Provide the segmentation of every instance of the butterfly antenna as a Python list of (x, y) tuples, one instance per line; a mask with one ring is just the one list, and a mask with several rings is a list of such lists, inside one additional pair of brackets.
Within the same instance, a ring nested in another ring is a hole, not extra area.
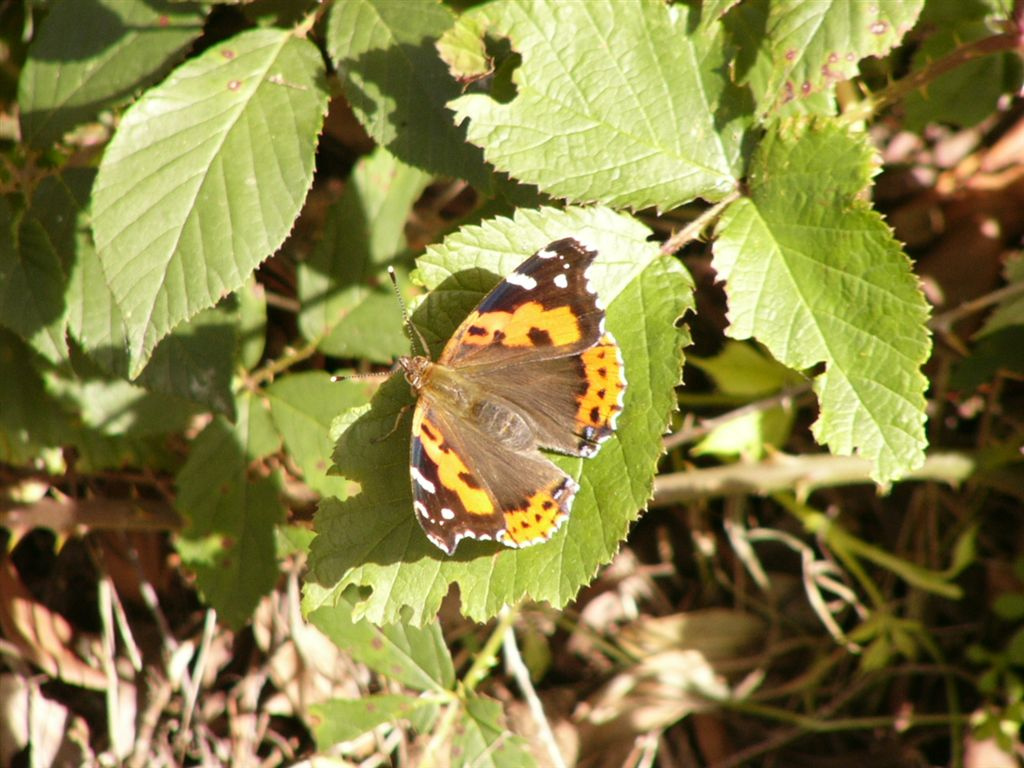
[(389, 278), (392, 283), (396, 297), (401, 308), (403, 323), (407, 335), (414, 350), (418, 341), (425, 355), (429, 357), (430, 353), (429, 347), (418, 327), (412, 321), (408, 314), (406, 305), (401, 295), (397, 281), (396, 273), (393, 267), (389, 266), (387, 271)]
[[(400, 306), (403, 320), (403, 325), (411, 346), (414, 351), (418, 341), (425, 354), (429, 357), (430, 352), (429, 347), (418, 327), (413, 324), (408, 314), (406, 305), (400, 293), (395, 270), (390, 265), (387, 270), (389, 278), (393, 286), (396, 297)], [(391, 374), (387, 373), (368, 373), (330, 376), (332, 382), (385, 377)]]

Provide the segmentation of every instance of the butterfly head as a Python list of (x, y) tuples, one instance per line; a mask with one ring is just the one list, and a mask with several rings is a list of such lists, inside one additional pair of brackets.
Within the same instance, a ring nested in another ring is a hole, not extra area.
[(400, 356), (397, 361), (398, 366), (403, 370), (404, 377), (412, 389), (418, 393), (422, 389), (427, 371), (432, 364), (428, 357), (416, 355), (409, 356)]

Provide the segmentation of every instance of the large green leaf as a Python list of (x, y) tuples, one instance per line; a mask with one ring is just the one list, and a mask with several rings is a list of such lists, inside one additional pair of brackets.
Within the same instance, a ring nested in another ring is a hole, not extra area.
[(302, 471), (303, 478), (307, 485), (321, 495), (328, 496), (347, 497), (350, 483), (343, 478), (327, 475), (332, 444), (329, 434), (330, 422), (339, 412), (366, 401), (368, 384), (358, 381), (332, 382), (324, 372), (309, 371), (282, 377), (271, 384), (265, 392), (273, 422), (283, 439), (289, 455)]
[(454, 667), (439, 623), (435, 622), (421, 628), (398, 622), (379, 627), (367, 621), (354, 619), (353, 603), (338, 589), (325, 589), (309, 582), (304, 591), (303, 606), (311, 622), (329, 637), (334, 644), (350, 653), (352, 657), (379, 673), (410, 688), (426, 692), (450, 691), (455, 685)]
[(316, 144), (326, 105), (322, 58), (312, 44), (280, 29), (251, 30), (217, 45), (178, 68), (163, 84), (147, 92), (126, 114), (104, 156), (94, 188), (93, 209), (96, 246), (111, 291), (126, 325), (131, 377), (139, 374), (158, 342), (179, 323), (216, 304), (223, 295), (240, 287), (259, 263), (278, 248), (290, 230), (311, 184)]
[(64, 292), (67, 279), (59, 252), (42, 220), (28, 211), (14, 209), (15, 199), (3, 196), (0, 200), (0, 324), (16, 332), (31, 345), (36, 352), (52, 362), (66, 360), (68, 352), (65, 336), (66, 311)]
[(238, 627), (247, 620), (260, 598), (273, 587), (279, 575), (275, 555), (274, 526), (284, 520), (284, 511), (279, 497), (280, 483), (277, 476), (250, 477), (249, 462), (274, 450), (277, 441), (264, 406), (256, 397), (242, 399), (237, 424), (231, 425), (222, 417), (216, 416), (193, 443), (188, 459), (176, 478), (177, 490), (176, 506), (188, 523), (175, 542), (183, 562), (196, 571), (197, 583), (207, 603), (218, 609), (222, 620)]
[(504, 722), (504, 714), (500, 702), (471, 694), (466, 700), (459, 724), (456, 728), (452, 746), (452, 764), (476, 768), (530, 768), (537, 765), (523, 738), (510, 732)]
[(691, 280), (679, 263), (660, 255), (656, 246), (646, 242), (647, 230), (633, 219), (602, 209), (541, 210), (462, 229), (420, 259), (419, 276), (432, 291), (414, 317), (434, 351), (494, 283), (538, 248), (561, 236), (578, 236), (597, 247), (600, 255), (588, 274), (608, 307), (608, 326), (622, 346), (628, 388), (618, 431), (593, 459), (551, 458), (581, 482), (570, 518), (550, 542), (516, 551), (489, 542), (463, 541), (451, 558), (429, 543), (413, 516), (409, 476), (408, 419), (401, 420), (401, 411), (411, 402), (409, 388), (401, 377), (394, 377), (379, 390), (369, 411), (355, 414), (338, 443), (334, 458), (343, 474), (362, 483), (362, 493), (344, 502), (323, 501), (316, 520), (318, 534), (311, 551), (313, 578), (323, 585), (356, 585), (370, 588), (356, 608), (376, 623), (404, 618), (420, 623), (434, 616), (453, 583), (458, 585), (464, 613), (481, 621), (524, 596), (562, 606), (612, 558), (649, 496), (663, 433), (674, 405), (684, 333), (673, 323), (691, 304)]
[(669, 5), (658, 0), (589, 0), (585, 2), (550, 3), (539, 0), (497, 0), (465, 14), (440, 45), (456, 77), (477, 77), (480, 60), (505, 37), (521, 61), (510, 77), (514, 98), (499, 87), (518, 60), (512, 56), (499, 63), (494, 94), (469, 93), (450, 102), (459, 122), (469, 119), (468, 140), (484, 148), (485, 157), (499, 169), (550, 194), (578, 201), (597, 201), (618, 206), (670, 208), (696, 197), (717, 199), (733, 188), (739, 170), (740, 146), (746, 120), (739, 96), (728, 84), (722, 43), (716, 34), (691, 29), (686, 5)]
[(137, 381), (151, 391), (174, 395), (205, 406), (232, 419), (236, 416), (232, 385), (233, 359), (238, 340), (238, 317), (228, 298), (220, 306), (205, 310), (181, 325), (161, 340)]
[(384, 150), (379, 149), (358, 163), (344, 194), (327, 212), (323, 236), (309, 257), (299, 264), (297, 275), (300, 303), (299, 326), (306, 338), (318, 340), (318, 348), (326, 354), (347, 358), (359, 358), (386, 363), (408, 350), (408, 340), (399, 324), (393, 322), (399, 309), (385, 270), (406, 252), (405, 222), (411, 209), (430, 179), (425, 173), (401, 163)]
[(453, 125), (444, 103), (459, 94), (459, 85), (449, 77), (435, 47), (435, 40), (454, 23), (454, 15), (445, 5), (431, 0), (347, 0), (331, 6), (327, 23), (327, 49), (339, 71), (347, 100), (365, 128), (378, 144), (405, 163), (439, 175), (462, 178), (481, 189), (488, 189), (490, 172), (477, 149), (465, 143), (465, 131)]
[(730, 335), (739, 339), (755, 337), (768, 347), (776, 359), (798, 370), (825, 363), (825, 371), (813, 380), (822, 412), (814, 427), (815, 436), (838, 454), (860, 454), (874, 463), (873, 477), (883, 483), (921, 465), (924, 458), (925, 389), (928, 383), (919, 369), (931, 351), (926, 322), (928, 310), (909, 261), (881, 218), (861, 196), (874, 171), (872, 148), (865, 137), (853, 135), (833, 121), (796, 119), (773, 125), (755, 156), (749, 177), (749, 196), (730, 206), (718, 224), (714, 266), (725, 282), (729, 300)]
[(384, 723), (406, 719), (416, 714), (418, 710), (437, 705), (426, 699), (397, 694), (372, 694), (355, 699), (335, 699), (311, 706), (311, 710), (316, 722), (314, 733), (319, 748), (324, 751), (333, 744), (350, 741)]
[(203, 17), (197, 4), (159, 0), (63, 0), (53, 3), (28, 51), (28, 55), (19, 80), (18, 102), (21, 109), (22, 138), (35, 147), (45, 147), (62, 138), (65, 133), (80, 124), (96, 117), (100, 110), (127, 100), (135, 90), (156, 81), (202, 31)]
[(914, 24), (924, 0), (880, 0), (869, 2), (850, 2), (846, 0), (778, 0), (751, 0), (732, 10), (725, 23), (741, 48), (736, 70), (739, 81), (749, 85), (761, 112), (766, 113), (786, 104), (832, 89), (836, 83), (857, 75), (860, 60), (870, 56), (882, 56), (895, 47)]

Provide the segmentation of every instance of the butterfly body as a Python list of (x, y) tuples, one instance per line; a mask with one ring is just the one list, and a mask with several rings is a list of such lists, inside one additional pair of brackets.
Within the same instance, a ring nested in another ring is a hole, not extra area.
[(421, 356), (400, 357), (399, 364), (418, 399), (412, 422), (410, 468), (415, 514), (430, 541), (450, 555), (462, 538), (493, 539), (513, 548), (547, 541), (567, 518), (579, 485), (538, 450), (542, 447), (580, 458), (593, 456), (614, 431), (616, 419), (622, 408), (626, 383), (619, 346), (604, 328), (605, 313), (585, 273), (597, 254), (568, 237), (542, 248), (498, 284), (456, 330), (436, 362)]

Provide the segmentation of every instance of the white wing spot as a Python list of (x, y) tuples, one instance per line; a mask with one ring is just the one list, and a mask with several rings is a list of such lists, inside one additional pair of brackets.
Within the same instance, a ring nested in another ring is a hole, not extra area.
[(410, 470), (411, 479), (425, 491), (430, 494), (434, 494), (436, 491), (436, 485), (420, 473), (417, 467), (411, 465)]
[(505, 279), (506, 282), (516, 285), (528, 291), (531, 291), (537, 287), (537, 281), (528, 275), (518, 272), (511, 272)]
[(556, 286), (562, 289), (566, 289), (568, 286), (568, 277), (564, 274), (559, 274), (554, 277), (553, 281)]
[(452, 554), (458, 542), (458, 538), (450, 550), (447, 544), (442, 538), (431, 533), (427, 533), (428, 539), (436, 546), (447, 554)]
[(415, 500), (413, 505), (416, 513), (421, 517), (426, 520), (430, 520), (429, 512), (426, 506), (419, 500)]
[(559, 257), (558, 253), (554, 251), (550, 251), (545, 248), (538, 251), (536, 255), (540, 258), (545, 259), (549, 259)]
[(455, 515), (454, 511), (451, 509), (446, 507), (442, 507), (440, 511), (441, 517), (445, 520), (451, 521), (450, 520), (454, 519)]

